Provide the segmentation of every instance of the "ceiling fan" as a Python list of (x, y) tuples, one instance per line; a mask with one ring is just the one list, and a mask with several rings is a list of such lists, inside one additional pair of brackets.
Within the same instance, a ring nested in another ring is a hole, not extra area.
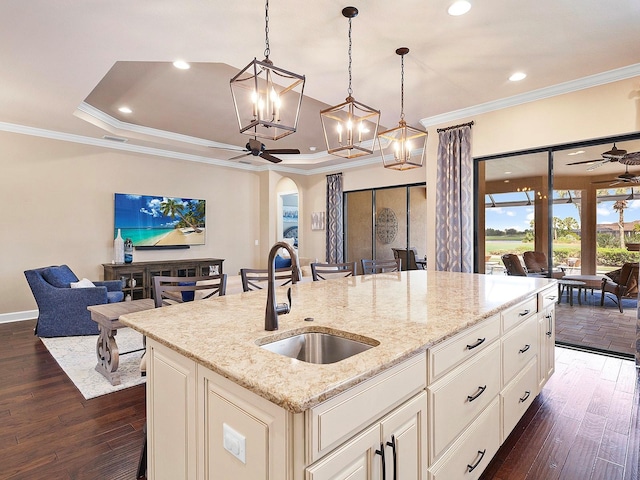
[(622, 149), (617, 149), (615, 142), (611, 150), (610, 150), (601, 154), (602, 159), (581, 161), (567, 164), (568, 165), (593, 164), (586, 171), (590, 171), (595, 169), (607, 163), (620, 161), (627, 153), (627, 151)]
[(243, 150), (246, 153), (233, 157), (228, 160), (233, 160), (244, 157), (249, 155), (258, 156), (273, 163), (278, 163), (282, 161), (281, 159), (274, 156), (274, 154), (300, 154), (300, 149), (267, 149), (263, 143), (254, 138), (255, 139), (250, 139)]
[(613, 179), (608, 180), (598, 181), (592, 182), (592, 184), (606, 183), (613, 182), (608, 186), (614, 186), (627, 183), (635, 184), (639, 184), (640, 180), (640, 174), (636, 174), (630, 173), (628, 169), (628, 165), (625, 165), (625, 173), (618, 176)]

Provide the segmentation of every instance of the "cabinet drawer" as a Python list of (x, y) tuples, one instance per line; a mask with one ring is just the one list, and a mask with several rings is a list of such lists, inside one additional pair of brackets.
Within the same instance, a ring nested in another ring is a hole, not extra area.
[(429, 419), (429, 440), (430, 462), (435, 461), (449, 445), (500, 392), (500, 343), (496, 341), (468, 362), (458, 367), (434, 384), (428, 387), (429, 399), (428, 411)]
[(503, 418), (503, 435), (502, 440), (504, 441), (524, 414), (527, 409), (531, 404), (538, 393), (537, 388), (538, 384), (537, 379), (537, 364), (534, 358), (521, 374), (503, 391), (501, 395)]
[(460, 437), (442, 459), (432, 466), (429, 471), (429, 480), (448, 480), (457, 479), (474, 480), (478, 478), (490, 462), (500, 446), (500, 410), (499, 401), (497, 397), (478, 418), (476, 422)]
[(311, 446), (311, 461), (315, 461), (330, 450), (356, 433), (426, 387), (426, 355), (423, 353), (394, 367), (389, 370), (366, 381), (307, 411), (308, 439)]
[(503, 374), (503, 386), (505, 386), (526, 366), (531, 359), (537, 357), (538, 347), (538, 335), (537, 316), (531, 317), (503, 337), (502, 342)]
[(428, 353), (429, 363), (429, 379), (428, 383), (432, 383), (449, 370), (481, 351), (489, 345), (500, 336), (500, 315), (495, 315), (475, 326), (429, 349)]
[(556, 286), (546, 289), (538, 294), (538, 310), (541, 311), (546, 308), (555, 304), (558, 300), (558, 289)]
[(509, 309), (502, 312), (502, 322), (503, 332), (506, 332), (524, 320), (537, 313), (537, 302), (538, 304), (537, 296), (534, 296)]

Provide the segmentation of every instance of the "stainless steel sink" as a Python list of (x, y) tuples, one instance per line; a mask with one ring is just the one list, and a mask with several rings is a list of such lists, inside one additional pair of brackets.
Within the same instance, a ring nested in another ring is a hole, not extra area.
[(322, 364), (328, 364), (335, 363), (367, 350), (380, 343), (372, 339), (368, 339), (371, 344), (347, 338), (329, 333), (315, 332), (306, 332), (296, 335), (260, 345), (264, 349), (292, 358), (309, 363)]

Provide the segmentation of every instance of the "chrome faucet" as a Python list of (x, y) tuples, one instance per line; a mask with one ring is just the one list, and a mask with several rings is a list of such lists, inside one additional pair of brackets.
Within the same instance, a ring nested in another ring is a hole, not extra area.
[(299, 270), (297, 255), (291, 245), (285, 242), (277, 242), (272, 246), (268, 256), (268, 284), (267, 301), (265, 313), (265, 330), (270, 331), (278, 330), (278, 314), (286, 314), (290, 312), (291, 302), (291, 291), (290, 287), (287, 294), (289, 303), (285, 303), (277, 304), (275, 293), (275, 257), (280, 248), (284, 248), (289, 252), (292, 264), (293, 275), (292, 276), (292, 283), (294, 284), (300, 281), (300, 268)]

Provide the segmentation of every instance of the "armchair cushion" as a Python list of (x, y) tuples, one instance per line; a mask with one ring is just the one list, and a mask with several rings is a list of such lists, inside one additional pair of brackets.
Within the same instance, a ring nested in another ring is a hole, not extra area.
[(42, 271), (42, 277), (50, 284), (59, 288), (66, 288), (70, 287), (70, 283), (80, 281), (77, 277), (70, 269), (67, 265), (63, 265), (59, 266), (54, 266), (46, 268)]
[(86, 278), (84, 278), (76, 282), (71, 282), (70, 285), (71, 288), (88, 288), (95, 287), (95, 284)]

